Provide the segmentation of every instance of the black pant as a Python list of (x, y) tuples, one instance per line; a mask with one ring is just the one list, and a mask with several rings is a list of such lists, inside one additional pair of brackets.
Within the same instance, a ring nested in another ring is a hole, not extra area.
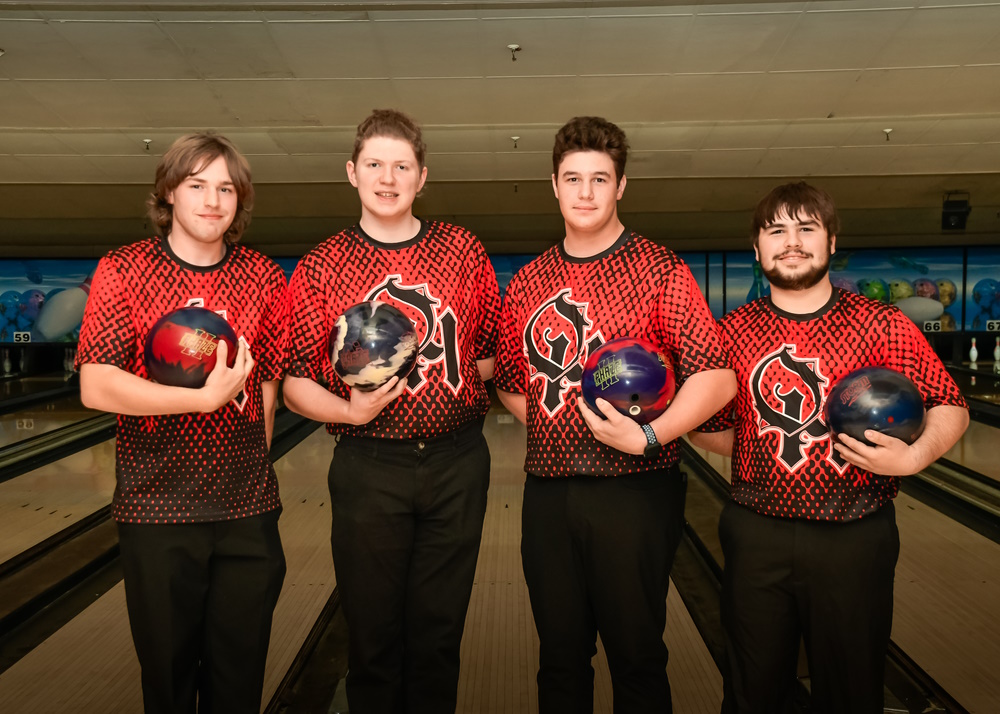
[(335, 450), (329, 478), (333, 513), (332, 546), (339, 591), (350, 639), (347, 691), (351, 714), (389, 713), (454, 712), (457, 702), (460, 646), (478, 558), (489, 483), (490, 457), (480, 422), (454, 433), (422, 442), (343, 437)]
[(894, 570), (900, 546), (892, 503), (872, 515), (846, 524), (766, 517), (730, 501), (722, 513), (719, 529), (725, 560), (722, 605), (728, 664), (723, 712), (789, 712), (794, 692), (800, 639), (805, 639), (812, 694), (812, 712), (860, 714), (883, 712), (885, 659), (891, 630)]
[(590, 714), (593, 710), (593, 671), (591, 660), (596, 653), (596, 637), (599, 632), (607, 655), (613, 686), (615, 714), (672, 711), (666, 668), (668, 653), (663, 638), (670, 570), (682, 532), (687, 478), (676, 469), (616, 477), (575, 476), (564, 478), (545, 478), (529, 475), (525, 484), (522, 520), (522, 561), (540, 644), (538, 696), (540, 714)]
[(259, 714), (265, 666), (273, 613), (285, 574), (285, 562), (277, 526), (280, 510), (257, 516), (212, 523), (159, 525), (118, 524), (128, 613), (132, 634), (141, 669), (144, 706), (147, 714), (183, 714), (217, 712)]

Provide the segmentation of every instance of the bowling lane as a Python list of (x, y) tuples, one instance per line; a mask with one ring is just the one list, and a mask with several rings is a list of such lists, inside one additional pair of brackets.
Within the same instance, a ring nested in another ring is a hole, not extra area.
[[(73, 712), (77, 714), (130, 714), (142, 710), (139, 670), (128, 625), (123, 585), (119, 583), (64, 627), (0, 675), (0, 711), (9, 714), (35, 714), (39, 712)], [(276, 463), (284, 509), (279, 524), (288, 569), (275, 614), (265, 678), (264, 700), (265, 705), (281, 681), (334, 588), (335, 581), (329, 544), (330, 513), (326, 477), (334, 440), (320, 428)]]
[(990, 425), (973, 420), (963, 436), (949, 451), (944, 454), (944, 458), (1000, 482), (1000, 461), (997, 457), (997, 447), (1000, 442), (1000, 429)]
[[(499, 407), (488, 414), (485, 431), (492, 457), (491, 480), (481, 549), (461, 649), (462, 664), (458, 696), (457, 712), (537, 712), (537, 692), (538, 642), (520, 560), (520, 526), (524, 478), (525, 428)], [(667, 624), (664, 636), (670, 652), (668, 667), (675, 711), (714, 714), (721, 706), (721, 676), (674, 585), (667, 598)], [(613, 710), (611, 679), (605, 652), (600, 642), (593, 663), (595, 673), (594, 714), (610, 714)]]
[(0, 564), (109, 504), (115, 485), (115, 441), (111, 439), (14, 478), (0, 484)]
[[(462, 646), (463, 663), (459, 691), (459, 712), (537, 712), (536, 686), (537, 642), (519, 559), (521, 495), (523, 482), (524, 430), (506, 413), (490, 412), (486, 431), (494, 460), (482, 549)], [(141, 711), (139, 672), (125, 614), (123, 587), (119, 584), (67, 625), (0, 676), (0, 711), (16, 714), (71, 711), (81, 714)], [(277, 463), (284, 511), (279, 525), (289, 569), (275, 615), (265, 683), (265, 703), (276, 689), (335, 584), (328, 539), (330, 512), (325, 478), (334, 441), (320, 429)], [(721, 699), (721, 678), (674, 587), (670, 589), (666, 638), (672, 653), (669, 666), (677, 711), (717, 713)], [(595, 713), (608, 714), (612, 711), (610, 676), (602, 647), (596, 659)]]
[(78, 387), (71, 379), (72, 373), (59, 372), (57, 373), (24, 377), (9, 377), (0, 379), (0, 413), (15, 412), (19, 410), (24, 403), (31, 404), (38, 401), (61, 399), (65, 396), (78, 392)]
[(97, 416), (99, 412), (84, 407), (80, 401), (79, 396), (75, 395), (45, 403), (30, 406), (12, 413), (0, 414), (0, 448)]
[[(901, 541), (901, 551), (895, 577), (893, 640), (921, 667), (970, 712), (993, 712), (1000, 697), (1000, 679), (995, 676), (995, 662), (1000, 661), (1000, 613), (995, 606), (1000, 600), (1000, 546), (923, 503), (901, 493), (896, 499), (896, 515)], [(696, 449), (726, 480), (731, 480), (730, 459)]]

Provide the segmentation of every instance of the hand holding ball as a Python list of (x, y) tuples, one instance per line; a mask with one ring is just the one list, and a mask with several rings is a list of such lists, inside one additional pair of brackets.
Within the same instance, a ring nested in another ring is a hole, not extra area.
[(871, 429), (899, 439), (911, 445), (923, 431), (925, 411), (922, 396), (914, 384), (902, 374), (894, 370), (881, 367), (867, 367), (853, 371), (839, 380), (828, 395), (825, 405), (827, 423), (834, 434), (846, 434), (870, 446), (870, 442), (864, 438), (864, 430)]
[(595, 403), (598, 397), (608, 401), (622, 414), (641, 424), (649, 423), (665, 411), (673, 399), (676, 389), (674, 370), (667, 355), (657, 347), (641, 339), (629, 337), (620, 337), (604, 344), (589, 357), (585, 365), (581, 386), (583, 396), (589, 407), (603, 419), (601, 412)]
[(331, 363), (337, 375), (349, 386), (360, 391), (373, 391), (385, 384), (395, 375), (404, 380), (416, 363), (419, 344), (415, 329), (411, 321), (398, 309), (386, 303), (369, 301), (352, 305), (338, 318), (330, 336)]
[(185, 307), (166, 314), (155, 323), (146, 338), (144, 348), (144, 361), (150, 379), (162, 384), (198, 389), (204, 386), (217, 361), (217, 349), (220, 341), (226, 341), (228, 350), (226, 365), (231, 368), (235, 365), (238, 348), (238, 338), (232, 327), (219, 315), (202, 307)]

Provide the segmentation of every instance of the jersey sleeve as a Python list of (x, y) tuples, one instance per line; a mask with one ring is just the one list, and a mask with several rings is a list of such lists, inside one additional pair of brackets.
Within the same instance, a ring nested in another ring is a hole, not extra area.
[(658, 307), (660, 327), (665, 347), (670, 349), (678, 384), (697, 372), (729, 368), (729, 362), (721, 341), (717, 324), (689, 268), (678, 257), (677, 262), (669, 271), (661, 292)]
[(285, 372), (286, 368), (288, 333), (288, 317), (287, 286), (284, 274), (277, 265), (273, 265), (267, 283), (267, 302), (263, 308), (263, 317), (259, 334), (265, 337), (252, 353), (257, 366), (261, 371), (261, 380), (266, 381), (273, 381), (281, 379)]
[(960, 390), (923, 334), (912, 321), (897, 309), (893, 308), (889, 318), (888, 353), (886, 357), (886, 366), (901, 372), (915, 384), (922, 394), (927, 409), (942, 405), (949, 405), (968, 408)]
[(523, 317), (519, 306), (520, 298), (519, 290), (520, 282), (516, 274), (509, 284), (502, 303), (500, 314), (498, 351), (494, 379), (495, 387), (506, 392), (525, 394), (527, 386), (527, 362), (523, 347)]
[(329, 369), (328, 340), (331, 327), (327, 306), (329, 298), (324, 288), (323, 267), (313, 254), (308, 254), (298, 265), (294, 271), (286, 295), (286, 308), (288, 315), (288, 355), (287, 376), (311, 379), (318, 383), (326, 383), (325, 371)]
[[(719, 432), (735, 428), (736, 396), (727, 405), (701, 425), (696, 427), (694, 431), (709, 433)], [(728, 356), (731, 352), (731, 336), (722, 320), (717, 325), (721, 345), (724, 353)]]
[(496, 356), (499, 338), (498, 331), (498, 326), (500, 307), (500, 299), (498, 285), (494, 269), (488, 257), (483, 253), (476, 281), (480, 291), (480, 302), (482, 313), (482, 319), (474, 346), (474, 359), (479, 360), (488, 359)]
[(107, 364), (126, 371), (134, 371), (139, 348), (135, 322), (130, 316), (128, 295), (119, 271), (119, 262), (109, 255), (101, 259), (94, 275), (86, 305), (80, 333), (76, 362), (77, 366), (88, 363)]

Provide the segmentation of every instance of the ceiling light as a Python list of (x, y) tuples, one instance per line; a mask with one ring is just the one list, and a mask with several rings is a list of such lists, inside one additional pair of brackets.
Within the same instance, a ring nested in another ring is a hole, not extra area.
[(507, 48), (511, 53), (512, 62), (517, 60), (516, 53), (522, 50), (521, 46), (515, 43), (507, 44)]

